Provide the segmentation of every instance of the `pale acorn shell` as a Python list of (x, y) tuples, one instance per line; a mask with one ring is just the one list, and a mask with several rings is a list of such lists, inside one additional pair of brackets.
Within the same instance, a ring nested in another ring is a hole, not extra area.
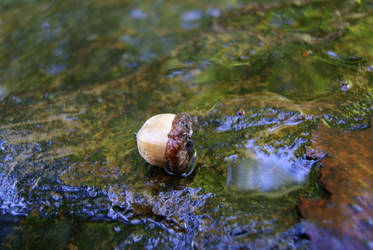
[(176, 115), (174, 114), (160, 114), (152, 117), (147, 120), (141, 128), (137, 134), (137, 142), (138, 150), (140, 154), (149, 164), (163, 168), (167, 168), (167, 163), (165, 155), (168, 139), (168, 135), (171, 130), (172, 126), (172, 122)]

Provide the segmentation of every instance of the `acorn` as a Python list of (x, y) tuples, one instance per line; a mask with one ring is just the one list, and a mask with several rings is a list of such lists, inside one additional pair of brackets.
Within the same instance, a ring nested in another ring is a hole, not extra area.
[(160, 167), (173, 174), (184, 175), (191, 170), (196, 154), (193, 142), (191, 138), (193, 132), (192, 127), (192, 118), (188, 113), (182, 112), (176, 115), (174, 114), (158, 114), (148, 119), (141, 128), (137, 134), (137, 144), (139, 153), (145, 161), (154, 166)]

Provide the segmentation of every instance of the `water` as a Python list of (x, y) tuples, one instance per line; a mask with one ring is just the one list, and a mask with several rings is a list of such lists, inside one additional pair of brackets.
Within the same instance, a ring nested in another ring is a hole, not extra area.
[[(320, 158), (308, 156), (306, 149), (312, 144), (311, 138), (320, 123), (348, 133), (369, 128), (373, 109), (372, 75), (373, 53), (371, 48), (373, 4), (369, 1), (193, 1), (174, 2), (162, 1), (70, 1), (58, 2), (20, 1), (2, 1), (0, 5), (0, 113), (0, 199), (1, 227), (0, 238), (3, 248), (111, 248), (124, 249), (130, 246), (141, 248), (271, 248), (310, 248), (312, 243), (308, 231), (310, 220), (300, 217), (297, 207), (300, 199), (318, 199), (326, 196), (319, 182)], [(145, 163), (137, 152), (135, 134), (147, 118), (158, 113), (175, 113), (188, 111), (194, 118), (194, 140), (198, 154), (195, 172), (187, 178), (175, 177)]]

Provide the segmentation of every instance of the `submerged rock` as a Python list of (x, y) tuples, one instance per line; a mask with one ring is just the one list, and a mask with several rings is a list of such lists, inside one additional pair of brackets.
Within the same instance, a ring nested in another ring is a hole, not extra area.
[[(329, 154), (321, 161), (322, 165), (320, 183), (330, 195), (322, 199), (314, 200), (302, 199), (299, 208), (304, 218), (316, 224), (308, 229), (309, 234), (315, 238), (314, 244), (319, 247), (326, 246), (333, 248), (345, 247), (350, 248), (359, 248), (363, 247), (369, 249), (373, 241), (373, 222), (372, 224), (373, 214), (372, 208), (373, 200), (373, 132), (371, 128), (363, 131), (355, 131), (347, 133), (335, 129), (329, 128), (321, 124), (318, 130), (313, 133), (312, 140), (312, 146)], [(330, 237), (334, 238), (330, 242)]]

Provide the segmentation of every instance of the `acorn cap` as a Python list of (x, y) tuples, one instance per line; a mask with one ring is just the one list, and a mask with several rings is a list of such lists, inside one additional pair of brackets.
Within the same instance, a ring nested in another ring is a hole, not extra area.
[(137, 142), (139, 153), (149, 164), (160, 167), (165, 168), (169, 171), (175, 174), (182, 174), (186, 172), (193, 157), (194, 151), (194, 146), (191, 137), (193, 132), (192, 127), (192, 117), (187, 113), (182, 112), (176, 115), (174, 114), (162, 114), (156, 115), (147, 120), (137, 134)]

